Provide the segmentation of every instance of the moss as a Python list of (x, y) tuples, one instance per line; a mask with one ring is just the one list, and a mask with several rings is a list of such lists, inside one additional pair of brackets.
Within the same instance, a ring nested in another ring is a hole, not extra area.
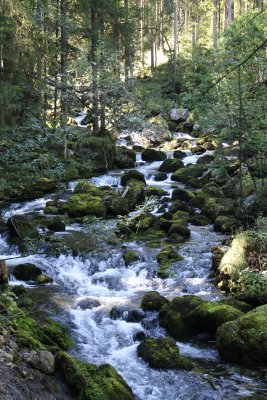
[(171, 308), (176, 311), (186, 316), (187, 314), (198, 306), (202, 303), (202, 300), (197, 296), (191, 295), (187, 295), (185, 296), (177, 297), (172, 300), (171, 303)]
[(133, 263), (134, 262), (139, 260), (139, 257), (138, 253), (132, 250), (131, 250), (127, 251), (127, 252), (123, 254), (123, 258), (126, 266), (127, 266)]
[(69, 216), (74, 217), (80, 217), (88, 215), (94, 215), (98, 217), (102, 217), (105, 216), (106, 208), (101, 197), (99, 196), (92, 196), (85, 193), (83, 194), (75, 194), (70, 197), (62, 206), (62, 210), (68, 213)]
[(166, 159), (161, 165), (159, 169), (160, 172), (164, 172), (171, 173), (176, 171), (179, 169), (184, 167), (184, 166), (183, 162), (179, 159)]
[(38, 336), (41, 342), (53, 349), (61, 349), (66, 350), (71, 347), (72, 347), (74, 343), (72, 339), (69, 335), (68, 330), (65, 326), (55, 321), (50, 319), (46, 319), (46, 320), (42, 322), (39, 326), (39, 331)]
[(179, 200), (175, 200), (172, 204), (170, 210), (173, 214), (174, 213), (177, 211), (181, 211), (190, 212), (190, 207), (187, 202)]
[(153, 149), (146, 149), (142, 152), (141, 157), (142, 155), (142, 160), (150, 162), (157, 161), (162, 161), (166, 159), (167, 157), (165, 153), (161, 151)]
[(178, 200), (188, 202), (193, 198), (194, 198), (194, 194), (183, 189), (179, 188), (173, 190), (172, 197), (173, 200)]
[(127, 199), (114, 190), (105, 190), (107, 191), (102, 191), (101, 196), (105, 205), (107, 210), (106, 214), (112, 216), (123, 215), (127, 215), (129, 212), (129, 207)]
[(189, 223), (190, 223), (195, 226), (202, 226), (209, 225), (210, 223), (210, 221), (205, 216), (201, 215), (195, 215), (189, 218)]
[(194, 329), (188, 324), (185, 318), (181, 313), (176, 311), (167, 305), (166, 305), (161, 308), (159, 315), (159, 321), (160, 325), (166, 329), (168, 333), (174, 338), (178, 340), (182, 340), (188, 338), (192, 336), (196, 333)]
[(230, 306), (235, 308), (244, 313), (251, 311), (252, 307), (251, 305), (246, 303), (242, 301), (237, 300), (234, 298), (230, 297), (228, 298), (220, 299), (218, 303), (223, 304), (230, 305)]
[(116, 167), (121, 168), (133, 168), (135, 167), (136, 157), (135, 151), (132, 150), (126, 147), (121, 146), (117, 146), (116, 149), (115, 163)]
[(52, 283), (53, 281), (53, 279), (48, 276), (44, 274), (41, 274), (37, 276), (36, 281), (39, 284), (43, 284)]
[(80, 181), (76, 186), (74, 192), (76, 194), (87, 194), (91, 196), (101, 196), (101, 190), (94, 185), (90, 182), (86, 181)]
[(192, 198), (189, 202), (189, 206), (200, 209), (202, 209), (202, 208), (207, 200), (208, 199), (208, 195), (205, 193), (201, 191), (199, 192), (197, 192), (194, 198)]
[(172, 180), (180, 182), (185, 183), (191, 178), (197, 178), (201, 177), (206, 170), (206, 167), (202, 165), (190, 165), (183, 168), (182, 168), (175, 172), (171, 177)]
[(148, 292), (143, 296), (141, 304), (141, 308), (145, 311), (159, 311), (161, 307), (165, 304), (168, 304), (169, 302), (165, 297), (161, 296), (158, 292), (154, 291), (149, 291), (151, 292)]
[(128, 190), (125, 196), (128, 202), (130, 210), (134, 210), (137, 205), (144, 201), (145, 197), (145, 185), (143, 182), (135, 180), (136, 179), (132, 179), (128, 181), (127, 182)]
[(190, 230), (186, 225), (183, 220), (176, 220), (171, 226), (168, 232), (169, 237), (170, 236), (173, 234), (177, 234), (183, 238), (185, 240), (190, 238), (191, 234)]
[(169, 277), (170, 276), (170, 272), (168, 270), (169, 266), (173, 263), (179, 261), (183, 259), (176, 251), (172, 246), (167, 246), (157, 254), (157, 262), (158, 262), (160, 266), (157, 270), (157, 274), (160, 278), (164, 279)]
[(167, 338), (165, 339), (146, 339), (137, 347), (138, 356), (148, 363), (150, 367), (158, 369), (173, 369), (178, 370), (182, 369), (186, 370), (190, 370), (193, 368), (193, 364), (188, 360), (184, 357), (180, 356), (179, 349), (174, 340)]
[(144, 184), (146, 184), (146, 182), (143, 174), (136, 170), (132, 170), (127, 172), (121, 177), (121, 185), (124, 186), (128, 185), (128, 182), (133, 180), (135, 181), (139, 181), (143, 183)]
[(34, 225), (32, 220), (26, 216), (22, 215), (16, 215), (10, 218), (9, 217), (7, 224), (10, 234), (21, 239), (39, 239), (40, 237), (35, 225)]
[(228, 199), (209, 198), (205, 203), (203, 208), (202, 209), (202, 213), (207, 217), (213, 221), (215, 221), (218, 216), (221, 215), (229, 215), (233, 214), (234, 210), (234, 206), (233, 202), (229, 199)]
[(73, 358), (65, 352), (60, 352), (57, 356), (57, 365), (64, 376), (65, 380), (75, 396), (77, 396), (79, 400), (133, 400), (134, 398), (132, 391), (123, 379), (114, 368), (109, 365), (103, 365), (99, 367), (93, 364), (85, 363)]
[(164, 190), (160, 188), (153, 186), (148, 186), (146, 189), (146, 194), (147, 196), (151, 196), (160, 197), (168, 195), (168, 194), (169, 193)]
[(44, 213), (47, 214), (55, 215), (59, 213), (59, 211), (58, 207), (52, 206), (46, 206), (44, 210)]
[(181, 210), (177, 211), (173, 214), (172, 220), (175, 221), (183, 221), (186, 225), (189, 220), (189, 213), (184, 211), (179, 211)]
[(253, 310), (233, 321), (223, 324), (218, 330), (216, 337), (216, 341), (221, 357), (226, 360), (244, 364), (266, 365), (267, 361), (267, 305), (263, 305)]
[(239, 224), (236, 218), (232, 217), (224, 216), (218, 216), (214, 222), (214, 230), (217, 231), (227, 234), (231, 233), (236, 230)]

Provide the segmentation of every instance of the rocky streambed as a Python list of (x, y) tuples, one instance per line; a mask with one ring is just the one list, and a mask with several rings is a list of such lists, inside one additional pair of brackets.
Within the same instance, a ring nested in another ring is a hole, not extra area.
[[(11, 272), (18, 265), (29, 263), (41, 269), (35, 276), (45, 275), (53, 280), (40, 289), (32, 276), (25, 282), (11, 275), (11, 285), (23, 284), (29, 287), (39, 308), (69, 327), (75, 343), (70, 353), (78, 359), (98, 365), (110, 364), (120, 373), (132, 390), (134, 398), (139, 400), (216, 399), (243, 399), (266, 395), (266, 371), (262, 368), (241, 367), (222, 361), (215, 344), (215, 335), (217, 328), (226, 322), (241, 317), (243, 312), (221, 301), (223, 297), (217, 289), (211, 274), (211, 248), (221, 243), (238, 221), (230, 216), (233, 203), (231, 197), (226, 197), (218, 183), (226, 178), (208, 170), (207, 166), (213, 158), (213, 147), (208, 150), (189, 135), (179, 133), (172, 141), (158, 149), (143, 150), (137, 143), (131, 143), (132, 150), (121, 148), (117, 153), (122, 165), (130, 165), (87, 180), (70, 182), (68, 191), (29, 202), (13, 204), (5, 210), (4, 219), (12, 218), (18, 229), (25, 229), (25, 220), (28, 227), (30, 221), (39, 221), (29, 235), (45, 237), (44, 253), (7, 261)], [(1, 259), (17, 257), (22, 249), (15, 244), (11, 248), (7, 233), (2, 233), (0, 247)], [(188, 363), (176, 368), (168, 361), (179, 360), (185, 356)], [(62, 356), (62, 361), (72, 370), (71, 361)], [(128, 393), (119, 392), (118, 399), (130, 398)], [(127, 145), (128, 141), (121, 137), (120, 144)], [(164, 341), (169, 334), (176, 340)], [(235, 166), (231, 164), (228, 172), (235, 171)], [(52, 247), (47, 250), (47, 243)]]

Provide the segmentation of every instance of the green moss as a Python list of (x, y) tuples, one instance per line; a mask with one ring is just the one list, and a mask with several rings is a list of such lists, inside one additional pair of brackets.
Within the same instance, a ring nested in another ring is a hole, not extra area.
[(134, 262), (139, 260), (139, 257), (138, 253), (132, 250), (131, 250), (127, 251), (127, 252), (123, 254), (123, 258), (126, 266), (127, 266), (133, 263)]
[(107, 191), (102, 191), (102, 195), (101, 193), (102, 198), (107, 210), (107, 215), (113, 216), (122, 215), (127, 215), (129, 212), (129, 207), (128, 202), (126, 198), (121, 196), (119, 193), (114, 190), (105, 190)]
[(179, 349), (174, 340), (168, 338), (164, 339), (146, 339), (137, 347), (138, 356), (148, 363), (150, 367), (158, 369), (173, 369), (178, 370), (182, 369), (187, 370), (191, 370), (193, 367), (192, 363), (184, 357), (180, 356)]
[(36, 281), (39, 284), (43, 284), (52, 283), (53, 281), (53, 279), (48, 276), (44, 274), (41, 274), (37, 276)]
[(146, 189), (146, 194), (147, 196), (151, 196), (160, 197), (168, 195), (168, 194), (169, 193), (164, 190), (158, 187), (152, 186), (148, 186)]
[(143, 296), (141, 304), (141, 308), (145, 311), (159, 311), (161, 307), (165, 304), (168, 304), (169, 302), (165, 297), (161, 296), (158, 292), (154, 291), (149, 291), (151, 292), (148, 292)]
[(171, 177), (172, 180), (180, 182), (185, 183), (191, 178), (197, 178), (201, 177), (206, 170), (206, 167), (202, 165), (190, 165), (183, 168), (182, 168), (175, 172)]
[(172, 246), (167, 246), (157, 254), (157, 261), (160, 265), (160, 266), (157, 270), (157, 274), (160, 278), (164, 279), (170, 276), (170, 272), (168, 270), (169, 266), (173, 263), (179, 261), (183, 259), (176, 251)]
[(127, 181), (128, 190), (125, 196), (128, 202), (130, 210), (134, 210), (137, 205), (144, 201), (145, 197), (145, 185), (143, 182), (135, 180), (136, 179), (129, 179), (131, 180)]
[(164, 305), (160, 311), (159, 316), (159, 321), (161, 326), (163, 326), (172, 337), (178, 340), (182, 340), (190, 337), (194, 335), (195, 331), (186, 321), (182, 313), (176, 311), (167, 305)]
[(45, 322), (41, 322), (38, 335), (41, 342), (50, 347), (56, 349), (61, 349), (66, 350), (72, 346), (74, 342), (70, 336), (69, 336), (67, 328), (63, 325), (51, 319), (47, 319)]
[(87, 194), (91, 196), (101, 196), (101, 190), (94, 185), (90, 182), (86, 181), (80, 181), (76, 186), (74, 192), (76, 194)]
[(126, 147), (121, 146), (117, 146), (116, 149), (115, 163), (116, 167), (121, 168), (134, 168), (135, 166), (136, 159), (136, 155), (134, 151)]
[(105, 216), (106, 208), (101, 197), (99, 196), (93, 196), (86, 194), (73, 194), (61, 207), (63, 211), (68, 213), (69, 216), (74, 217), (80, 217), (88, 215), (94, 215), (98, 217), (102, 217)]
[(183, 220), (176, 220), (171, 226), (168, 232), (169, 237), (170, 236), (173, 234), (177, 234), (183, 238), (184, 239), (189, 239), (191, 235), (190, 229), (188, 228)]
[(267, 305), (264, 305), (253, 310), (233, 321), (223, 324), (218, 330), (216, 337), (216, 341), (221, 357), (229, 361), (232, 361), (243, 364), (247, 364), (266, 365), (267, 361)]
[(133, 400), (134, 398), (132, 391), (123, 379), (114, 368), (109, 365), (103, 365), (99, 367), (93, 364), (85, 363), (73, 358), (65, 352), (60, 352), (57, 356), (57, 366), (61, 371), (65, 379), (65, 380), (75, 396), (80, 400)]
[(159, 169), (160, 172), (164, 172), (171, 173), (176, 171), (181, 168), (185, 167), (184, 166), (183, 162), (179, 159), (166, 159), (161, 165)]
[(236, 300), (235, 298), (231, 297), (227, 298), (225, 298), (220, 300), (218, 303), (223, 304), (230, 305), (230, 306), (235, 308), (245, 313), (251, 311), (252, 307), (252, 306), (242, 301)]
[(239, 224), (238, 223), (237, 219), (233, 217), (223, 216), (218, 216), (214, 222), (214, 230), (217, 231), (227, 234), (231, 233), (236, 230)]

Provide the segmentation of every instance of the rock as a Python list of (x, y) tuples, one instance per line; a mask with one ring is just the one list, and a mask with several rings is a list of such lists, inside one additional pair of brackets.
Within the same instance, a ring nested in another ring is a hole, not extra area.
[(37, 239), (41, 238), (37, 230), (30, 217), (28, 216), (20, 215), (16, 215), (14, 216), (9, 218), (7, 222), (7, 226), (11, 235), (18, 237), (23, 240), (26, 239)]
[(178, 109), (174, 108), (170, 111), (169, 116), (171, 120), (172, 121), (179, 122), (186, 121), (189, 116), (190, 113), (188, 109)]
[(207, 154), (205, 155), (202, 157), (201, 157), (197, 160), (197, 164), (209, 164), (214, 161), (215, 157), (215, 156), (211, 154)]
[(169, 237), (170, 236), (173, 234), (177, 234), (183, 238), (184, 239), (188, 239), (191, 237), (191, 233), (189, 228), (183, 223), (185, 222), (175, 221), (171, 226), (168, 232)]
[(141, 181), (133, 179), (127, 181), (127, 186), (128, 188), (125, 197), (127, 199), (130, 210), (134, 210), (137, 205), (141, 203), (145, 200), (145, 184)]
[(51, 222), (47, 224), (47, 228), (52, 231), (57, 232), (61, 232), (65, 231), (66, 227), (66, 225), (62, 220), (61, 218), (54, 218)]
[[(227, 181), (222, 188), (222, 190), (225, 196), (234, 199), (240, 197), (240, 179), (236, 177), (231, 177)], [(243, 177), (242, 182), (242, 189), (243, 197), (248, 197), (253, 191), (253, 183), (250, 177), (246, 177), (245, 180)]]
[(167, 179), (168, 177), (167, 173), (159, 172), (161, 173), (156, 174), (155, 177), (155, 181), (163, 181)]
[(223, 304), (225, 304), (237, 309), (238, 310), (244, 313), (246, 313), (252, 310), (252, 306), (242, 301), (236, 300), (236, 299), (232, 297), (227, 297), (229, 298), (224, 298), (218, 301), (218, 303)]
[(39, 275), (42, 275), (42, 270), (38, 267), (33, 264), (29, 263), (24, 263), (26, 264), (20, 264), (14, 267), (13, 270), (13, 275), (14, 275), (16, 279), (26, 281), (35, 281)]
[(161, 296), (158, 292), (154, 291), (149, 291), (151, 292), (148, 292), (143, 296), (141, 304), (141, 308), (145, 311), (159, 311), (161, 307), (165, 304), (168, 304), (169, 302), (165, 297)]
[(182, 159), (186, 157), (186, 153), (182, 151), (178, 150), (175, 150), (173, 154), (174, 159)]
[(147, 187), (145, 192), (147, 196), (151, 196), (160, 197), (168, 195), (168, 194), (169, 193), (164, 190), (158, 187), (153, 186), (149, 186)]
[(206, 151), (205, 147), (201, 146), (202, 145), (198, 145), (193, 147), (192, 146), (191, 151), (192, 153), (198, 155), (200, 155), (206, 152)]
[(173, 213), (178, 212), (176, 211), (181, 211), (190, 212), (191, 210), (187, 202), (186, 201), (178, 200), (174, 200), (170, 208), (170, 212)]
[(189, 202), (195, 196), (192, 193), (187, 191), (183, 189), (178, 188), (173, 190), (172, 197), (173, 200), (178, 200), (186, 202)]
[(98, 188), (92, 183), (88, 181), (80, 181), (76, 186), (74, 192), (76, 194), (87, 194), (91, 196), (101, 196), (101, 192), (100, 188)]
[(207, 194), (201, 191), (197, 192), (195, 192), (195, 197), (190, 200), (188, 204), (190, 205), (188, 206), (194, 207), (192, 208), (202, 209), (205, 203), (208, 199), (208, 198)]
[(216, 337), (216, 342), (220, 355), (225, 360), (249, 365), (253, 364), (258, 365), (266, 365), (267, 361), (267, 305), (263, 305), (253, 310), (233, 321), (224, 324), (218, 329)]
[(126, 186), (129, 181), (132, 180), (139, 181), (145, 184), (146, 184), (146, 182), (143, 174), (136, 170), (131, 170), (124, 174), (121, 178), (121, 184), (122, 186)]
[(146, 339), (147, 336), (146, 335), (143, 331), (139, 331), (141, 332), (136, 332), (138, 333), (134, 334), (133, 339), (135, 341), (141, 342), (142, 341), (145, 339)]
[(32, 350), (30, 353), (28, 360), (29, 364), (34, 368), (38, 370), (47, 374), (51, 374), (54, 372), (55, 366), (55, 358), (53, 354), (51, 352), (47, 351), (36, 351)]
[(160, 172), (164, 172), (169, 173), (174, 172), (180, 168), (183, 168), (184, 166), (183, 162), (179, 159), (166, 159), (161, 165), (159, 169)]
[(230, 215), (234, 213), (234, 204), (232, 200), (228, 199), (227, 199), (210, 198), (206, 200), (202, 209), (202, 213), (209, 219), (214, 222), (218, 216), (221, 215)]
[(106, 215), (111, 216), (123, 215), (127, 215), (129, 212), (129, 206), (127, 198), (122, 196), (122, 195), (115, 190), (109, 189), (107, 190), (103, 189), (101, 195), (104, 204), (106, 208)]
[(83, 194), (75, 194), (70, 197), (61, 207), (64, 212), (67, 212), (70, 217), (81, 217), (89, 215), (93, 215), (97, 217), (104, 217), (106, 213), (106, 207), (101, 197), (102, 196), (97, 196), (85, 193)]
[(201, 215), (195, 215), (189, 218), (189, 223), (190, 223), (195, 226), (205, 226), (210, 224), (210, 222), (205, 216)]
[(178, 369), (191, 370), (193, 367), (192, 363), (184, 357), (180, 356), (179, 349), (174, 340), (169, 338), (163, 339), (148, 339), (143, 340), (139, 345), (137, 349), (138, 356), (148, 363), (150, 367), (158, 369)]
[(131, 389), (123, 379), (113, 367), (107, 364), (99, 366), (92, 364), (85, 363), (73, 358), (65, 352), (59, 352), (57, 355), (57, 365), (69, 387), (71, 388), (73, 395), (81, 400), (96, 399), (107, 399), (134, 400), (134, 396)]
[(120, 319), (124, 320), (128, 322), (137, 323), (141, 321), (145, 316), (145, 314), (142, 310), (130, 308), (126, 306), (115, 306), (111, 309), (110, 314), (110, 318), (114, 320)]
[(133, 168), (135, 167), (136, 157), (135, 151), (132, 150), (126, 147), (121, 146), (117, 146), (116, 148), (115, 163), (118, 168)]
[(239, 225), (239, 224), (236, 218), (232, 217), (224, 216), (218, 216), (215, 221), (214, 224), (214, 230), (220, 232), (227, 234), (232, 233), (236, 230)]
[(92, 309), (101, 306), (101, 304), (98, 300), (90, 298), (87, 298), (83, 299), (78, 302), (76, 307), (79, 308), (81, 308), (83, 310)]
[(134, 145), (132, 146), (132, 150), (134, 150), (136, 152), (142, 152), (144, 149), (144, 147), (139, 145)]
[(127, 266), (131, 264), (140, 259), (139, 255), (136, 251), (130, 250), (127, 251), (127, 252), (123, 254), (123, 258), (125, 263), (125, 266)]
[(198, 164), (194, 165), (189, 165), (184, 168), (177, 170), (171, 177), (172, 180), (180, 182), (185, 183), (190, 179), (193, 178), (197, 178), (201, 177), (206, 170), (206, 166), (205, 165), (201, 165)]
[(48, 276), (44, 274), (41, 274), (37, 276), (35, 280), (37, 282), (35, 283), (41, 284), (45, 284), (54, 282), (53, 281), (53, 279)]
[(157, 270), (157, 274), (160, 278), (164, 279), (169, 277), (168, 268), (172, 263), (179, 261), (183, 259), (176, 251), (172, 246), (167, 246), (161, 250), (157, 255), (156, 257), (157, 261), (160, 265), (160, 266)]
[(12, 292), (18, 297), (19, 296), (26, 295), (28, 291), (25, 287), (26, 286), (20, 285), (16, 285), (11, 287)]
[(141, 157), (142, 155), (142, 160), (149, 162), (158, 161), (162, 161), (166, 159), (167, 157), (165, 153), (161, 151), (153, 149), (146, 149), (142, 152)]

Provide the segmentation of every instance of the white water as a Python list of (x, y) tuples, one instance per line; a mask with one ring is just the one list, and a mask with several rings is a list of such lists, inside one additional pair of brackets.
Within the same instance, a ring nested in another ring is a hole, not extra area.
[[(150, 336), (160, 337), (166, 334), (158, 325), (155, 313), (149, 313), (142, 323), (127, 322), (123, 319), (113, 320), (108, 315), (113, 306), (123, 306), (127, 308), (138, 308), (143, 294), (150, 290), (156, 290), (170, 298), (188, 293), (198, 295), (208, 299), (216, 299), (219, 295), (214, 286), (208, 279), (211, 262), (210, 247), (222, 241), (222, 236), (214, 233), (211, 226), (191, 228), (192, 235), (191, 240), (184, 244), (179, 251), (185, 260), (172, 264), (173, 277), (165, 280), (156, 277), (156, 255), (159, 250), (147, 248), (143, 243), (125, 243), (125, 248), (137, 251), (141, 258), (126, 268), (122, 255), (124, 250), (123, 246), (107, 246), (105, 242), (98, 243), (95, 251), (88, 255), (62, 255), (58, 257), (32, 256), (23, 259), (8, 261), (10, 266), (26, 261), (35, 263), (54, 279), (54, 286), (61, 286), (68, 295), (64, 300), (66, 318), (75, 324), (73, 331), (77, 340), (77, 345), (73, 353), (84, 360), (98, 364), (110, 363), (121, 373), (133, 390), (138, 400), (205, 400), (238, 399), (250, 393), (258, 384), (255, 379), (241, 375), (238, 369), (221, 363), (216, 349), (211, 346), (202, 347), (193, 343), (178, 343), (181, 353), (199, 361), (201, 367), (194, 372), (174, 371), (157, 371), (148, 367), (146, 363), (137, 357), (136, 349), (138, 344), (134, 342), (133, 335), (141, 330)], [(167, 180), (162, 182), (155, 182), (154, 178), (161, 162), (139, 165), (138, 170), (144, 174), (148, 183), (161, 187), (171, 195), (172, 183), (169, 173)], [(69, 235), (81, 231), (97, 241), (107, 222), (103, 222), (87, 229), (76, 224), (67, 228), (66, 232), (60, 235)], [(11, 206), (6, 215), (16, 212), (21, 214), (34, 211), (41, 212), (47, 199), (40, 199), (35, 201)], [(96, 186), (109, 185), (120, 186), (120, 177), (124, 171), (112, 171), (108, 174), (91, 179)], [(1, 236), (0, 243), (1, 258), (18, 254), (17, 248), (10, 248), (5, 238)], [(88, 298), (98, 300), (101, 306), (92, 309), (83, 310), (76, 306), (80, 300)], [(188, 156), (192, 162), (196, 162), (196, 156)], [(74, 189), (77, 182), (73, 182), (69, 188)], [(108, 236), (109, 225), (106, 230)]]

